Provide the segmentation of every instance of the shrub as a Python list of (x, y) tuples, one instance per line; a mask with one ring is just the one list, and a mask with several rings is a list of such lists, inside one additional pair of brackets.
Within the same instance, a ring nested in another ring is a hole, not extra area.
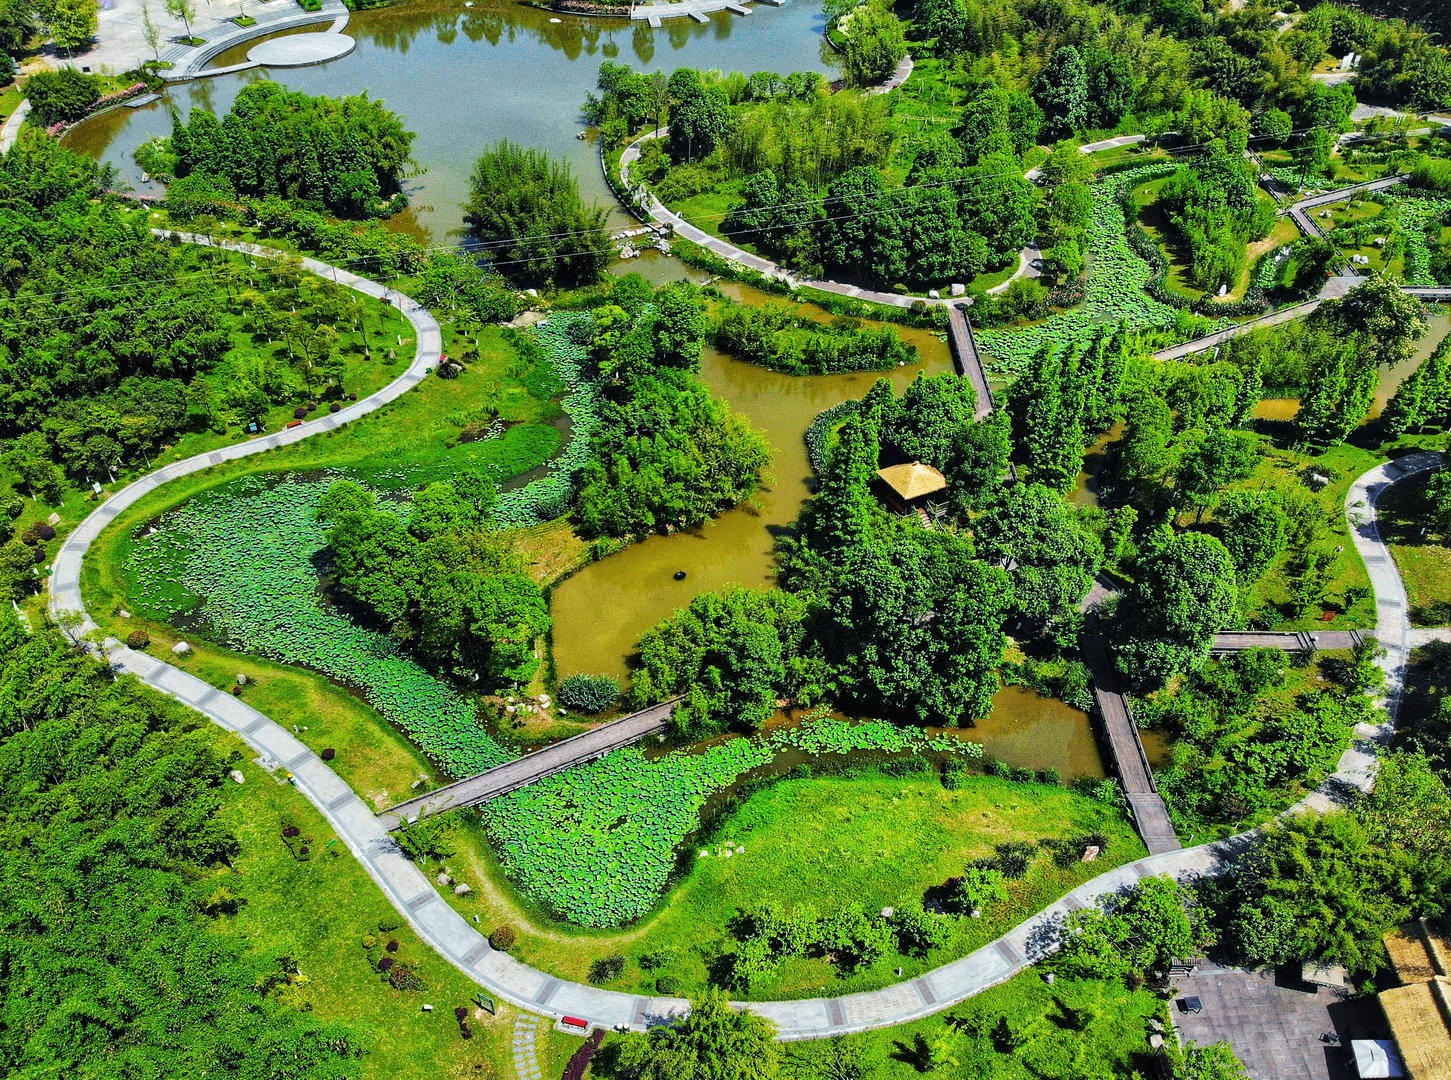
[(396, 953), (400, 946), (400, 942), (396, 939), (390, 939), (385, 946), (386, 951), (390, 953)]
[(402, 991), (420, 991), (428, 988), (426, 982), (414, 969), (403, 963), (396, 963), (387, 972), (387, 980), (393, 988)]
[(308, 409), (304, 407), (300, 406), (294, 409), (293, 416), (296, 419), (304, 419), (308, 414)]
[(37, 531), (40, 542), (48, 542), (54, 539), (57, 535), (55, 529), (47, 524), (40, 524)]
[(337, 402), (332, 402), (329, 406), (329, 413), (336, 413), (340, 411), (341, 405)]
[(680, 981), (674, 976), (667, 974), (659, 976), (656, 980), (656, 989), (659, 994), (666, 996), (670, 996), (678, 993), (680, 989)]
[(1010, 769), (1009, 778), (1013, 783), (1031, 783), (1036, 779), (1036, 775), (1032, 769), (1020, 766), (1015, 766)]
[(922, 758), (911, 757), (890, 760), (882, 765), (881, 770), (884, 774), (894, 777), (905, 777), (924, 773), (929, 771), (931, 767), (930, 763)]
[(1007, 892), (1003, 873), (998, 868), (987, 866), (969, 866), (958, 881), (954, 898), (954, 902), (963, 913), (985, 909), (991, 902), (1006, 900)]
[(149, 646), (151, 642), (148, 634), (142, 630), (131, 631), (126, 638), (126, 643), (129, 648), (136, 649), (143, 649)]
[(965, 763), (953, 760), (946, 763), (942, 775), (942, 784), (945, 790), (958, 790), (963, 787), (969, 771)]
[(996, 854), (991, 861), (1007, 878), (1013, 879), (1020, 878), (1026, 874), (1034, 852), (1032, 845), (1019, 842), (1011, 842), (998, 845)]
[(1009, 766), (1002, 762), (995, 759), (990, 759), (984, 763), (985, 772), (990, 776), (1005, 779), (1010, 778), (1011, 770)]
[(320, 757), (325, 761), (330, 761), (334, 760), (336, 753), (335, 748), (325, 748), (321, 753)]
[(558, 700), (562, 706), (577, 711), (592, 714), (600, 713), (611, 707), (619, 697), (619, 684), (614, 676), (575, 674), (563, 680), (558, 687)]
[(393, 957), (389, 956), (385, 956), (379, 960), (377, 966), (379, 971), (383, 973), (387, 973), (397, 964), (397, 960)]
[(516, 933), (510, 925), (501, 925), (489, 935), (489, 944), (496, 950), (507, 952), (515, 945), (517, 938)]
[(376, 936), (370, 933), (365, 933), (362, 937), (362, 947), (366, 950), (370, 950), (376, 946), (378, 940)]
[(18, 519), (24, 511), (25, 501), (21, 496), (12, 493), (0, 499), (0, 503), (6, 516), (12, 520)]
[(283, 829), (282, 834), (285, 838), (293, 838), (299, 836), (301, 831), (299, 827), (295, 825), (288, 825)]
[(402, 925), (401, 919), (394, 915), (389, 915), (379, 919), (377, 924), (378, 930), (382, 933), (388, 933), (397, 929)]
[(567, 1064), (563, 1074), (563, 1080), (583, 1080), (592, 1059), (599, 1049), (605, 1037), (605, 1033), (602, 1029), (596, 1028), (581, 1046), (577, 1048)]
[(669, 958), (669, 951), (662, 950), (644, 954), (639, 957), (638, 963), (642, 970), (655, 970), (665, 965)]
[(1046, 768), (1036, 772), (1036, 780), (1040, 783), (1055, 786), (1062, 786), (1062, 777), (1060, 772), (1055, 768)]
[(618, 955), (613, 955), (595, 960), (591, 965), (588, 977), (591, 983), (601, 984), (618, 978), (623, 974), (625, 967), (625, 957)]
[(468, 1011), (464, 1006), (457, 1006), (454, 1010), (454, 1014), (457, 1021), (462, 1025), (467, 1017)]

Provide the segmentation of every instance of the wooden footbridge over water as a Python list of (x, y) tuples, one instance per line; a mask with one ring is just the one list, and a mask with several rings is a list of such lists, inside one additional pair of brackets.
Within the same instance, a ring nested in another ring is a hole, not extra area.
[(390, 832), (405, 824), (452, 809), (478, 805), (576, 765), (595, 759), (663, 730), (679, 697), (667, 701), (578, 734), (540, 750), (394, 806), (378, 816)]

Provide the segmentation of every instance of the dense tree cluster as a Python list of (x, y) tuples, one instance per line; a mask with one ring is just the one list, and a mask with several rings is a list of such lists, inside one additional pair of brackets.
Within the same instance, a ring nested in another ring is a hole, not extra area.
[(1173, 175), (1160, 192), (1159, 202), (1189, 254), (1189, 277), (1196, 286), (1208, 292), (1234, 287), (1245, 266), (1247, 243), (1265, 238), (1275, 223), (1276, 206), (1272, 200), (1258, 198), (1258, 179), (1252, 163), (1243, 158), (1243, 145), (1229, 146), (1215, 139), (1202, 156)]
[(552, 625), (543, 594), (506, 536), (493, 525), (494, 490), (491, 481), (475, 473), (462, 472), (453, 481), (432, 483), (416, 493), (407, 509), (379, 502), (375, 495), (351, 480), (334, 482), (319, 505), (318, 516), (326, 527), (333, 587), (432, 665), (491, 690), (530, 679), (537, 667), (535, 643)]
[(728, 303), (718, 317), (715, 330), (716, 346), (740, 359), (774, 370), (794, 374), (818, 374), (859, 371), (889, 370), (906, 363), (916, 363), (917, 348), (902, 341), (900, 336), (892, 327), (865, 328), (853, 319), (841, 318), (826, 326), (796, 315), (785, 305), (757, 307)]
[(0, 988), (0, 1070), (7, 1075), (227, 1075), (325, 1078), (355, 1076), (360, 1048), (355, 1035), (278, 1000), (298, 973), (295, 962), (249, 948), (218, 921), (236, 899), (216, 875), (239, 850), (216, 816), (231, 762), (201, 717), (81, 654), (54, 630), (28, 638), (7, 604), (0, 611)]
[(665, 286), (652, 296), (627, 285), (614, 288), (613, 302), (595, 309), (591, 349), (594, 361), (606, 384), (601, 423), (592, 440), (590, 462), (581, 474), (575, 517), (586, 536), (636, 536), (697, 526), (752, 494), (771, 455), (766, 441), (745, 420), (713, 396), (698, 374), (702, 341), (708, 327), (695, 288), (685, 282)]
[(464, 207), (466, 221), (497, 269), (510, 279), (537, 285), (585, 285), (597, 281), (611, 255), (603, 208), (584, 204), (576, 179), (566, 165), (535, 148), (525, 148), (504, 139), (485, 152), (476, 162), (471, 178), (470, 196)]
[(174, 176), (199, 175), (239, 195), (280, 197), (346, 217), (363, 217), (388, 212), (409, 161), (413, 134), (405, 129), (399, 117), (365, 95), (337, 99), (310, 96), (264, 80), (244, 87), (223, 119), (206, 110), (194, 109), (185, 124), (177, 114), (167, 150), (175, 159)]
[[(1365, 646), (1358, 661), (1344, 666), (1340, 684), (1321, 685), (1292, 695), (1284, 692), (1290, 674), (1287, 656), (1278, 650), (1249, 650), (1198, 670), (1176, 690), (1153, 695), (1136, 709), (1137, 719), (1173, 734), (1173, 765), (1158, 772), (1158, 782), (1177, 824), (1191, 832), (1216, 826), (1237, 826), (1260, 819), (1332, 771), (1355, 724), (1374, 720), (1374, 709), (1368, 693), (1376, 688), (1373, 644)], [(1359, 682), (1369, 674), (1371, 686)]]
[[(150, 235), (145, 219), (100, 196), (107, 173), (46, 138), (25, 138), (0, 160), (0, 242), (6, 267), (0, 286), (0, 439), (12, 440), (5, 461), (29, 493), (55, 499), (62, 482), (56, 464), (74, 477), (105, 480), (125, 463), (144, 461), (180, 432), (256, 420), (276, 401), (336, 391), (344, 375), (346, 356), (336, 345), (338, 327), (358, 322), (353, 294), (304, 274), (295, 261), (268, 262), (251, 269), (223, 254), (170, 246)], [(239, 343), (246, 345), (247, 361), (225, 360)]]
[(1382, 963), (1382, 935), (1413, 914), (1431, 918), (1445, 917), (1451, 879), (1451, 799), (1442, 776), (1421, 755), (1398, 753), (1381, 762), (1374, 790), (1351, 809), (1290, 816), (1268, 827), (1236, 881), (1236, 894), (1225, 901), (1230, 942), (1243, 956), (1260, 963), (1283, 963), (1315, 959), (1344, 964), (1353, 971), (1371, 972)]

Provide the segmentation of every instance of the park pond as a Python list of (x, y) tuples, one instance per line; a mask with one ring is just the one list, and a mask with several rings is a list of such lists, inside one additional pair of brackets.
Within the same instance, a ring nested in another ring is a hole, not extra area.
[[(502, 138), (542, 149), (566, 161), (580, 179), (583, 196), (611, 208), (613, 224), (631, 221), (616, 205), (603, 176), (595, 142), (578, 138), (584, 127), (579, 111), (605, 59), (668, 73), (678, 67), (756, 72), (832, 71), (821, 8), (811, 0), (790, 0), (780, 9), (759, 10), (748, 19), (721, 12), (704, 25), (680, 17), (653, 31), (646, 23), (613, 18), (560, 17), (507, 0), (415, 0), (410, 3), (354, 14), (346, 31), (358, 41), (356, 51), (337, 61), (305, 69), (256, 69), (171, 86), (158, 102), (136, 109), (115, 109), (77, 127), (66, 139), (68, 146), (116, 165), (122, 179), (141, 194), (160, 195), (161, 185), (144, 182), (133, 152), (150, 139), (171, 134), (171, 112), (205, 108), (224, 115), (242, 88), (260, 79), (273, 79), (298, 92), (339, 96), (366, 93), (385, 102), (417, 136), (412, 149), (419, 171), (405, 182), (411, 206), (391, 223), (427, 243), (444, 244), (460, 229), (472, 166), (484, 148)], [(238, 59), (224, 53), (218, 64)]]

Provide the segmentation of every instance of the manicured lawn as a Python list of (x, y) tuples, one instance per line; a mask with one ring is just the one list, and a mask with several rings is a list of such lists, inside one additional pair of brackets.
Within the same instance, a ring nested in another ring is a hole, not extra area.
[[(301, 793), (267, 775), (244, 754), (238, 766), (246, 777), (243, 786), (228, 783), (220, 822), (240, 839), (242, 851), (232, 867), (219, 870), (203, 887), (206, 891), (227, 889), (242, 900), (236, 913), (217, 918), (217, 931), (235, 937), (265, 957), (292, 956), (306, 980), (286, 992), (298, 1007), (311, 1009), (320, 1019), (341, 1023), (357, 1034), (367, 1051), (357, 1064), (358, 1080), (390, 1080), (397, 1077), (504, 1078), (513, 1076), (511, 1049), (515, 1009), (501, 1002), (496, 1016), (489, 1016), (470, 1000), (479, 987), (421, 942)], [(394, 956), (416, 970), (428, 986), (422, 991), (395, 991), (376, 973), (362, 943), (366, 934), (401, 942)], [(281, 840), (281, 829), (295, 823), (312, 842), (312, 858), (298, 862)], [(457, 1006), (467, 1007), (474, 1038), (464, 1041), (452, 1014)], [(548, 1061), (540, 1060), (547, 1076), (563, 1070), (550, 1043)], [(380, 935), (379, 921), (398, 927)], [(431, 1014), (421, 1010), (424, 1003), (435, 1006)]]
[(1423, 530), (1430, 518), (1425, 497), (1426, 486), (1434, 472), (1409, 478), (1392, 487), (1379, 503), (1382, 533), (1388, 541), (1406, 586), (1410, 604), (1412, 625), (1424, 627), (1439, 627), (1451, 624), (1451, 537), (1432, 528), (1423, 535)]
[[(923, 960), (892, 955), (862, 973), (843, 979), (823, 958), (786, 961), (772, 978), (752, 987), (751, 996), (763, 999), (848, 993), (894, 983), (899, 965), (907, 978), (952, 960), (993, 939), (1080, 883), (1118, 864), (1144, 856), (1144, 848), (1121, 813), (1063, 788), (976, 777), (956, 791), (944, 790), (935, 774), (893, 777), (874, 770), (861, 775), (787, 779), (753, 795), (718, 823), (708, 841), (692, 843), (685, 854), (685, 877), (651, 916), (623, 933), (585, 933), (551, 922), (529, 908), (507, 884), (474, 825), (455, 829), (450, 871), (471, 886), (474, 896), (450, 899), (461, 912), (489, 927), (509, 923), (519, 934), (516, 956), (563, 977), (585, 979), (593, 960), (618, 953), (631, 959), (622, 978), (605, 985), (616, 989), (651, 992), (662, 974), (678, 979), (683, 992), (698, 991), (707, 984), (709, 965), (731, 941), (725, 928), (738, 908), (774, 898), (789, 907), (809, 904), (824, 915), (847, 903), (860, 902), (869, 912), (917, 899), (1002, 843), (1068, 839), (1099, 831), (1111, 839), (1100, 860), (1059, 870), (1044, 853), (1036, 856), (1026, 877), (1010, 883), (1010, 900), (989, 908), (981, 919), (956, 919), (949, 943)], [(646, 953), (665, 953), (665, 966), (642, 971), (637, 958)]]

